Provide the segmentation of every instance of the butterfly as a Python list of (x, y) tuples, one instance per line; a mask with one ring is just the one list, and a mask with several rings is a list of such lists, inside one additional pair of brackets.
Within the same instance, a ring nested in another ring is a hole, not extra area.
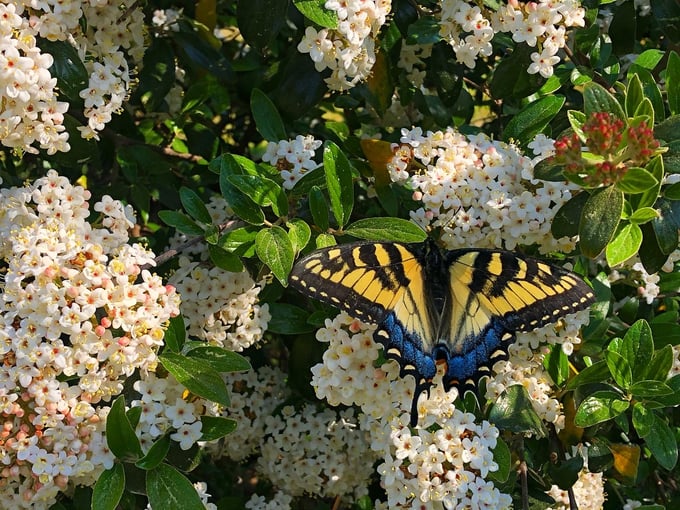
[(594, 292), (580, 277), (557, 266), (507, 251), (484, 249), (441, 250), (433, 240), (424, 243), (360, 242), (324, 248), (313, 252), (295, 264), (289, 279), (291, 286), (307, 296), (344, 310), (361, 321), (378, 325), (373, 338), (384, 345), (386, 356), (400, 362), (400, 376), (414, 375), (416, 382), (411, 412), (411, 425), (416, 426), (418, 418), (417, 403), (421, 393), (428, 390), (437, 371), (437, 361), (446, 363), (443, 381), (445, 391), (455, 386), (463, 391), (473, 390), (481, 377), (490, 374), (493, 364), (508, 357), (507, 349), (514, 340), (516, 332), (529, 331), (556, 321), (563, 316), (587, 308), (594, 300)]

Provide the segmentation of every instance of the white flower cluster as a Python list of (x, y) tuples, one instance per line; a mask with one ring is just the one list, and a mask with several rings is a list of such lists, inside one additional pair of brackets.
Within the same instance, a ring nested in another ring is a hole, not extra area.
[(486, 421), (476, 425), (474, 415), (462, 412), (451, 406), (437, 428), (420, 428), (413, 431), (407, 425), (407, 417), (377, 424), (372, 432), (372, 448), (379, 452), (385, 461), (376, 468), (381, 476), (381, 484), (387, 494), (387, 508), (400, 508), (439, 509), (443, 507), (453, 509), (511, 509), (511, 497), (498, 491), (492, 482), (485, 480), (489, 473), (498, 470), (498, 465), (494, 462), (492, 449), (496, 447), (499, 430)]
[(488, 57), (493, 51), (491, 41), (497, 33), (505, 32), (511, 33), (514, 41), (541, 50), (531, 54), (532, 63), (526, 71), (531, 74), (540, 73), (545, 79), (553, 75), (553, 67), (561, 60), (557, 54), (566, 44), (566, 28), (585, 25), (585, 11), (577, 0), (542, 0), (526, 2), (503, 2), (496, 11), (465, 0), (442, 0), (440, 28), (440, 36), (452, 46), (458, 61), (473, 69), (479, 56)]
[[(572, 488), (577, 505), (580, 510), (602, 510), (605, 501), (604, 482), (602, 473), (591, 473), (584, 469), (579, 473), (579, 477)], [(545, 510), (569, 510), (571, 507), (567, 491), (561, 489), (554, 484), (547, 493), (558, 503)]]
[(206, 268), (200, 262), (192, 262), (185, 256), (179, 258), (179, 268), (169, 281), (175, 286), (182, 297), (182, 310), (188, 334), (211, 344), (239, 352), (261, 341), (270, 319), (268, 304), (259, 304), (260, 285), (256, 284), (245, 269), (238, 273), (227, 271), (217, 267)]
[(281, 140), (277, 142), (269, 142), (265, 152), (262, 156), (262, 160), (276, 167), (281, 171), (281, 175), (283, 179), (283, 187), (288, 190), (292, 189), (295, 185), (307, 172), (316, 168), (320, 165), (314, 160), (315, 152), (323, 143), (319, 140), (315, 140), (313, 136), (309, 135), (305, 136), (298, 135), (294, 140)]
[[(413, 198), (423, 203), (423, 207), (411, 213), (411, 218), (425, 229), (439, 227), (443, 230), (442, 240), (448, 249), (473, 246), (512, 249), (519, 245), (537, 244), (542, 253), (558, 249), (569, 251), (574, 248), (575, 240), (570, 238), (554, 239), (550, 232), (552, 220), (559, 208), (571, 198), (571, 191), (577, 187), (570, 184), (534, 180), (532, 160), (522, 155), (518, 148), (503, 142), (495, 141), (483, 134), (465, 136), (452, 129), (424, 134), (420, 128), (410, 130), (402, 129), (401, 145), (395, 145), (393, 158), (388, 167), (392, 181), (408, 186), (414, 191)], [(535, 145), (545, 155), (545, 143)]]
[(329, 408), (319, 411), (314, 405), (308, 404), (298, 410), (291, 406), (282, 407), (281, 413), (265, 418), (265, 439), (261, 447), (261, 456), (258, 460), (258, 467), (261, 473), (276, 486), (294, 497), (312, 493), (319, 497), (339, 497), (352, 495), (356, 498), (366, 495), (368, 488), (366, 483), (373, 471), (373, 462), (376, 458), (369, 447), (368, 435), (358, 427), (351, 409), (337, 413)]
[(187, 450), (200, 439), (202, 432), (202, 423), (199, 417), (205, 413), (205, 400), (197, 399), (189, 401), (183, 398), (183, 393), (187, 390), (171, 375), (161, 379), (151, 372), (142, 379), (135, 382), (133, 387), (141, 395), (141, 399), (131, 401), (131, 407), (141, 407), (141, 415), (135, 431), (145, 454), (155, 441), (170, 430), (175, 430), (169, 437), (179, 443), (181, 450)]
[(0, 352), (5, 363), (0, 375), (0, 403), (6, 429), (0, 449), (4, 467), (0, 472), (0, 497), (8, 508), (46, 508), (55, 502), (59, 493), (77, 485), (92, 485), (103, 470), (113, 466), (113, 457), (106, 447), (104, 430), (109, 407), (102, 405), (121, 393), (125, 381), (135, 370), (152, 371), (157, 365), (156, 351), (162, 344), (167, 321), (178, 314), (179, 297), (173, 288), (141, 266), (154, 264), (154, 254), (137, 245), (128, 245), (127, 229), (134, 224), (131, 211), (109, 197), (93, 208), (101, 213), (97, 226), (88, 223), (90, 193), (50, 170), (46, 177), (37, 180), (32, 187), (0, 189), (0, 263), (3, 267), (4, 281), (0, 289)]
[(64, 152), (70, 150), (67, 133), (63, 124), (64, 114), (68, 108), (68, 104), (57, 100), (56, 86), (58, 81), (50, 75), (49, 69), (53, 63), (52, 55), (42, 52), (36, 44), (36, 31), (29, 21), (29, 17), (22, 17), (24, 3), (2, 2), (0, 6), (0, 91), (2, 98), (0, 106), (0, 143), (6, 147), (31, 153), (38, 153), (37, 145), (51, 155), (59, 151)]
[(318, 31), (312, 26), (307, 27), (303, 38), (296, 48), (301, 53), (309, 53), (317, 71), (321, 72), (328, 68), (332, 75), (325, 80), (331, 90), (343, 90), (350, 89), (369, 76), (376, 61), (375, 39), (391, 10), (391, 0), (326, 0), (325, 8), (337, 14), (338, 26), (334, 29), (324, 28)]
[(226, 410), (215, 404), (207, 411), (214, 416), (224, 416), (234, 420), (238, 423), (238, 441), (217, 441), (206, 444), (206, 448), (215, 458), (225, 456), (237, 461), (243, 460), (249, 456), (258, 452), (264, 437), (265, 423), (266, 418), (272, 415), (278, 407), (291, 395), (286, 383), (286, 374), (277, 368), (264, 366), (258, 369), (240, 373), (229, 373), (224, 375), (227, 384), (231, 391), (231, 405)]
[(0, 88), (9, 100), (0, 107), (0, 139), (4, 145), (33, 153), (37, 152), (36, 143), (49, 154), (69, 150), (68, 136), (63, 125), (63, 114), (68, 110), (68, 103), (56, 101), (56, 79), (51, 76), (49, 69), (53, 62), (51, 55), (42, 53), (36, 42), (38, 37), (53, 41), (64, 41), (74, 46), (89, 75), (89, 85), (79, 93), (84, 102), (84, 115), (89, 123), (79, 128), (83, 137), (95, 137), (121, 108), (132, 83), (128, 59), (135, 65), (140, 64), (144, 50), (144, 15), (141, 7), (121, 0), (93, 0), (86, 2), (28, 2), (21, 0), (10, 0), (0, 5)]
[(272, 499), (271, 498), (268, 502), (265, 497), (255, 494), (245, 503), (245, 508), (249, 510), (291, 510), (293, 497), (281, 491), (277, 491)]

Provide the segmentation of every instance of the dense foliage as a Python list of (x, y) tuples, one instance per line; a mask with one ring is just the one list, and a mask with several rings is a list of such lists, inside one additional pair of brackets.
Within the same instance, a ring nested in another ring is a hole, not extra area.
[[(0, 507), (47, 508), (316, 508), (676, 508), (680, 503), (677, 474), (680, 406), (680, 6), (673, 0), (511, 0), (254, 0), (189, 2), (97, 0), (66, 2), (8, 0), (0, 4), (0, 347), (4, 368), (0, 378), (0, 410), (2, 414)], [(372, 339), (373, 326), (300, 296), (286, 284), (295, 260), (316, 248), (362, 239), (420, 242), (429, 236), (446, 248), (502, 248), (548, 259), (583, 275), (597, 294), (593, 307), (539, 330), (521, 335), (474, 395), (446, 392), (437, 384), (419, 406), (419, 426), (408, 426), (413, 377), (399, 378), (399, 368)]]

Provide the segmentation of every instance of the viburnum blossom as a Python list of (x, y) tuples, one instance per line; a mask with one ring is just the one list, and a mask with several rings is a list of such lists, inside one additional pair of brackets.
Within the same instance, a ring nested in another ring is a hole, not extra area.
[(319, 140), (315, 140), (313, 136), (309, 135), (305, 136), (298, 135), (294, 140), (281, 140), (277, 142), (269, 142), (265, 152), (262, 156), (262, 160), (276, 167), (280, 170), (283, 181), (283, 187), (286, 189), (292, 189), (299, 180), (309, 171), (319, 167), (318, 163), (314, 160), (315, 152), (323, 143)]
[[(571, 198), (571, 192), (578, 188), (573, 184), (539, 181), (533, 177), (533, 166), (535, 161), (523, 155), (517, 147), (506, 143), (492, 140), (485, 135), (466, 136), (450, 128), (445, 131), (428, 132), (424, 135), (420, 127), (410, 130), (402, 129), (401, 145), (393, 145), (394, 156), (388, 166), (392, 180), (413, 190), (413, 199), (422, 203), (422, 207), (411, 213), (411, 219), (425, 228), (442, 228), (442, 240), (448, 249), (473, 246), (512, 249), (519, 245), (537, 244), (542, 253), (557, 249), (572, 250), (576, 240), (569, 238), (554, 239), (550, 232), (552, 220), (559, 208)], [(547, 154), (541, 141), (535, 146), (540, 153)]]
[(497, 33), (510, 33), (515, 42), (539, 48), (539, 52), (532, 53), (531, 58), (533, 62), (527, 69), (528, 74), (540, 73), (545, 79), (553, 75), (553, 68), (560, 60), (558, 53), (566, 44), (566, 29), (585, 25), (585, 11), (576, 0), (543, 0), (528, 2), (504, 2), (496, 9), (464, 0), (442, 0), (442, 4), (439, 35), (450, 44), (456, 55), (457, 60), (470, 68), (474, 68), (479, 57), (489, 57), (493, 50), (491, 42)]
[(331, 76), (324, 79), (331, 90), (343, 90), (350, 89), (368, 77), (376, 61), (375, 39), (391, 10), (391, 0), (326, 0), (325, 8), (336, 13), (339, 25), (335, 29), (323, 28), (319, 30), (311, 26), (307, 27), (303, 38), (297, 46), (299, 52), (309, 54), (318, 73), (330, 68)]
[(0, 295), (0, 351), (5, 365), (0, 374), (0, 401), (4, 430), (0, 451), (4, 466), (1, 472), (0, 497), (8, 508), (47, 508), (55, 502), (59, 493), (80, 485), (92, 485), (103, 471), (113, 465), (113, 455), (107, 450), (104, 432), (110, 401), (122, 392), (125, 381), (138, 369), (144, 374), (153, 372), (158, 364), (157, 351), (162, 344), (169, 318), (178, 315), (179, 298), (174, 288), (146, 269), (154, 265), (154, 254), (138, 244), (129, 244), (127, 230), (134, 225), (133, 210), (108, 197), (93, 207), (101, 213), (95, 224), (88, 223), (90, 193), (50, 170), (47, 176), (24, 188), (0, 189), (0, 257), (4, 275)]
[[(591, 473), (587, 469), (583, 469), (579, 474), (578, 480), (574, 484), (572, 489), (577, 505), (580, 510), (601, 510), (605, 502), (604, 481), (602, 473)], [(547, 493), (556, 500), (556, 504), (551, 505), (547, 510), (567, 510), (571, 508), (570, 499), (567, 492), (554, 485)]]

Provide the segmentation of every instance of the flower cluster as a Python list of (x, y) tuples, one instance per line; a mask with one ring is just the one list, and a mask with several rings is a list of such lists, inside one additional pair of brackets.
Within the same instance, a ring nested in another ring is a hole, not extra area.
[(506, 509), (511, 508), (511, 496), (500, 493), (492, 482), (485, 480), (489, 473), (497, 470), (498, 466), (493, 460), (493, 450), (496, 446), (499, 430), (485, 421), (477, 425), (474, 416), (451, 407), (436, 429), (422, 428), (413, 431), (405, 424), (409, 419), (395, 420), (377, 425), (373, 433), (372, 447), (381, 453), (384, 462), (377, 467), (382, 486), (386, 491), (388, 508), (416, 508), (429, 509), (442, 508), (440, 503), (445, 501), (446, 508), (483, 508)]
[(574, 175), (581, 174), (584, 183), (590, 186), (609, 185), (614, 184), (622, 179), (631, 167), (635, 167), (645, 164), (656, 152), (660, 144), (654, 137), (654, 132), (645, 121), (627, 126), (624, 120), (616, 118), (608, 112), (595, 112), (581, 125), (586, 148), (591, 153), (588, 157), (584, 157), (581, 138), (574, 132), (555, 141), (554, 163), (564, 165), (566, 171)]
[(39, 148), (45, 150), (51, 155), (58, 151), (69, 151), (68, 135), (63, 124), (64, 114), (68, 108), (68, 104), (57, 100), (56, 86), (58, 81), (50, 75), (49, 69), (54, 61), (50, 54), (42, 52), (36, 44), (36, 31), (26, 16), (22, 17), (23, 3), (2, 2), (0, 6), (0, 89), (3, 100), (0, 105), (0, 143), (15, 150), (37, 153)]
[(277, 408), (281, 406), (290, 395), (290, 391), (286, 384), (286, 374), (278, 369), (265, 366), (256, 370), (240, 373), (229, 373), (224, 376), (227, 383), (231, 390), (231, 405), (226, 409), (222, 409), (218, 404), (213, 404), (207, 412), (215, 416), (225, 416), (237, 421), (239, 433), (238, 441), (224, 441), (208, 443), (205, 448), (215, 457), (225, 456), (237, 461), (240, 461), (255, 453), (259, 452), (264, 435), (266, 418), (272, 415)]
[(366, 482), (373, 470), (373, 461), (377, 457), (370, 450), (367, 434), (358, 427), (352, 409), (336, 413), (330, 409), (319, 411), (314, 405), (308, 404), (298, 410), (291, 406), (284, 406), (279, 413), (265, 418), (265, 438), (261, 448), (261, 456), (258, 460), (258, 466), (261, 473), (276, 486), (292, 496), (301, 496), (307, 493), (323, 497), (339, 497), (353, 495), (356, 499), (367, 494)]
[(54, 61), (50, 55), (42, 52), (36, 42), (38, 38), (54, 41), (62, 41), (75, 47), (88, 75), (88, 86), (79, 93), (84, 102), (83, 112), (88, 124), (79, 128), (83, 137), (95, 137), (121, 108), (132, 83), (128, 59), (135, 65), (140, 64), (144, 50), (144, 15), (140, 6), (135, 6), (121, 0), (108, 0), (85, 2), (28, 2), (12, 0), (0, 5), (0, 88), (9, 100), (4, 102), (0, 114), (0, 139), (4, 145), (29, 152), (37, 152), (36, 143), (49, 154), (70, 149), (63, 122), (68, 103), (57, 101), (56, 80), (48, 71)]
[(294, 140), (281, 140), (277, 142), (269, 142), (265, 152), (262, 156), (262, 160), (276, 167), (280, 170), (283, 181), (283, 187), (286, 189), (292, 189), (299, 180), (310, 170), (317, 168), (319, 164), (314, 161), (315, 152), (322, 144), (320, 140), (315, 140), (313, 136), (309, 135), (305, 136), (298, 135)]
[[(538, 245), (540, 250), (545, 252), (557, 249), (572, 250), (576, 241), (570, 238), (554, 239), (550, 233), (552, 219), (561, 206), (571, 198), (571, 191), (577, 189), (575, 185), (536, 180), (533, 176), (533, 162), (512, 145), (492, 140), (485, 135), (465, 136), (452, 129), (424, 134), (420, 128), (402, 130), (401, 145), (394, 146), (394, 156), (388, 166), (392, 180), (413, 189), (413, 198), (424, 205), (412, 213), (410, 217), (424, 228), (440, 227), (443, 231), (442, 240), (449, 249), (473, 246), (513, 249), (518, 245)], [(536, 151), (546, 156), (545, 142), (534, 145)]]
[(497, 10), (462, 0), (442, 0), (440, 28), (440, 36), (452, 46), (458, 61), (473, 69), (478, 58), (491, 56), (493, 50), (491, 42), (495, 35), (502, 32), (511, 33), (514, 41), (518, 43), (524, 43), (539, 50), (531, 55), (532, 62), (526, 71), (531, 74), (540, 73), (545, 79), (553, 75), (553, 68), (560, 60), (558, 53), (566, 44), (566, 28), (584, 25), (585, 11), (576, 0), (541, 0), (534, 2), (503, 2)]
[(325, 8), (336, 13), (338, 21), (337, 28), (332, 29), (324, 28), (318, 31), (313, 27), (307, 27), (303, 38), (297, 46), (299, 52), (309, 54), (318, 73), (330, 68), (332, 75), (325, 80), (331, 90), (343, 90), (350, 89), (369, 76), (376, 61), (375, 39), (391, 10), (391, 0), (326, 0)]
[(0, 257), (5, 276), (0, 297), (0, 350), (5, 366), (0, 373), (0, 406), (4, 427), (0, 451), (4, 465), (0, 493), (6, 506), (17, 508), (47, 508), (56, 501), (58, 493), (76, 485), (92, 485), (103, 470), (112, 466), (114, 456), (107, 450), (104, 430), (109, 407), (103, 404), (122, 392), (125, 380), (137, 369), (147, 374), (157, 366), (156, 350), (162, 345), (167, 320), (178, 314), (179, 298), (174, 289), (142, 266), (154, 265), (154, 254), (137, 244), (129, 245), (127, 231), (133, 224), (131, 210), (109, 197), (93, 208), (101, 213), (96, 227), (88, 222), (90, 193), (50, 170), (46, 177), (37, 180), (33, 186), (0, 190)]
[(273, 498), (267, 501), (265, 497), (255, 494), (252, 495), (250, 499), (246, 502), (245, 507), (248, 510), (291, 510), (293, 497), (279, 490), (275, 494)]
[[(579, 473), (579, 477), (573, 486), (572, 489), (578, 508), (584, 510), (599, 510), (603, 508), (605, 500), (604, 481), (602, 473), (592, 473), (584, 469)], [(547, 510), (567, 510), (571, 508), (568, 492), (554, 485), (547, 493), (558, 503), (552, 506)]]

